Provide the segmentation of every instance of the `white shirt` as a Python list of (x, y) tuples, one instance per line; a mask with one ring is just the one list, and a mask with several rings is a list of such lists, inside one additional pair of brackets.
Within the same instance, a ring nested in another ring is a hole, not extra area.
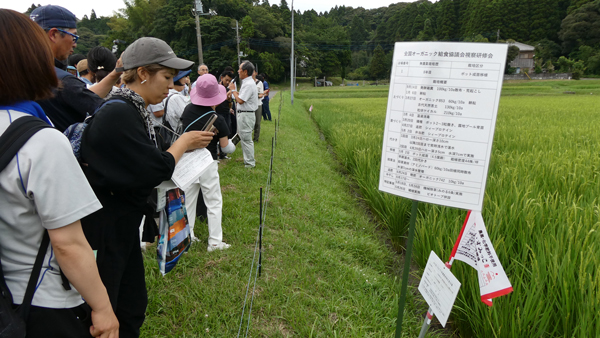
[[(264, 93), (264, 84), (260, 81), (259, 80), (256, 84), (257, 88), (257, 95), (260, 95)], [(261, 106), (262, 106), (262, 98), (258, 98), (258, 105)]]
[[(36, 256), (40, 246), (44, 229), (57, 229), (68, 225), (102, 208), (74, 156), (68, 139), (55, 129), (48, 128), (35, 133), (0, 174), (0, 240), (2, 267), (7, 283), (16, 304), (21, 304)], [(70, 308), (78, 306), (83, 302), (80, 294), (73, 288), (68, 291), (64, 290), (57, 261), (50, 246), (42, 265), (40, 285), (34, 295), (32, 305), (51, 308)], [(0, 133), (4, 132), (10, 121), (28, 115), (14, 110), (0, 110)]]
[(149, 111), (154, 127), (160, 126), (160, 124), (162, 121), (162, 117), (158, 117), (154, 116), (153, 112), (164, 110), (164, 106), (167, 99), (169, 100), (167, 106), (167, 120), (174, 129), (178, 124), (185, 108), (189, 102), (189, 97), (185, 97), (182, 93), (174, 89), (169, 89), (169, 96), (160, 103), (155, 105), (149, 105), (147, 109)]
[(257, 86), (251, 76), (249, 76), (242, 80), (242, 82), (238, 97), (245, 102), (241, 104), (238, 103), (238, 112), (243, 111), (256, 111), (258, 108), (258, 91)]

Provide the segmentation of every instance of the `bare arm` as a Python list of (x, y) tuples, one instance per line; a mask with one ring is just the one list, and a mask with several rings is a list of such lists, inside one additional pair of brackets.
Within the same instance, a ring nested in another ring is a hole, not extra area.
[(163, 116), (164, 114), (164, 109), (162, 110), (153, 112), (152, 114), (157, 118), (159, 118)]
[(82, 230), (80, 220), (69, 225), (56, 229), (48, 230), (51, 243), (58, 262), (65, 275), (90, 306), (92, 309), (92, 326), (89, 332), (95, 337), (103, 337), (118, 338), (118, 333), (119, 323), (113, 311), (106, 289), (101, 280), (98, 271), (93, 252), (85, 237)]
[(246, 102), (240, 98), (239, 95), (239, 91), (238, 93), (235, 89), (235, 83), (233, 82), (231, 82), (229, 86), (229, 88), (232, 94), (234, 100), (239, 104), (242, 104)]
[(237, 104), (242, 104), (246, 102), (239, 97), (239, 93), (237, 91), (233, 91), (232, 94), (234, 98), (235, 102), (239, 103)]
[(108, 75), (100, 82), (90, 87), (89, 90), (97, 94), (100, 98), (105, 98), (111, 90), (114, 85), (117, 81), (121, 74), (114, 71)]
[(229, 141), (228, 137), (223, 137), (219, 139), (219, 144), (221, 148), (222, 148), (226, 147), (229, 143)]

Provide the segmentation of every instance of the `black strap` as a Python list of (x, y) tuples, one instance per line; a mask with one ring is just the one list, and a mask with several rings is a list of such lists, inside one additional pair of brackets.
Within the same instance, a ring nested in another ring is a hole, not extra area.
[(166, 121), (167, 109), (168, 102), (169, 100), (174, 94), (172, 94), (168, 96), (165, 101), (165, 105), (164, 106), (162, 119), (163, 123)]
[[(4, 170), (8, 164), (21, 148), (29, 139), (29, 138), (40, 130), (46, 128), (52, 128), (47, 123), (36, 117), (32, 116), (24, 116), (13, 121), (0, 137), (0, 171)], [(41, 272), (41, 267), (49, 245), (49, 236), (47, 231), (44, 231), (44, 236), (34, 264), (30, 278), (27, 287), (23, 301), (18, 311), (22, 317), (26, 322), (30, 309), (32, 300), (36, 287), (37, 281)], [(4, 276), (2, 272), (2, 281), (4, 281)]]
[(44, 231), (42, 242), (35, 261), (22, 303), (19, 307), (18, 312), (26, 322), (30, 310), (33, 297), (35, 292), (37, 288), (37, 284), (41, 270), (42, 266), (50, 241), (48, 231)]
[(6, 130), (0, 137), (0, 171), (4, 170), (4, 169), (20, 149), (28, 140), (35, 133), (44, 128), (49, 128), (50, 126), (39, 118), (32, 116), (24, 116), (13, 121)]

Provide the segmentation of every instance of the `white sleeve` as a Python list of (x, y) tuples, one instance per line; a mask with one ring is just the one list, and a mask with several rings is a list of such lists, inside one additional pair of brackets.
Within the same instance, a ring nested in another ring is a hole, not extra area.
[(175, 94), (171, 96), (167, 105), (167, 120), (172, 127), (176, 127), (180, 120), (184, 110), (188, 103), (183, 95)]
[(56, 229), (70, 224), (98, 210), (102, 207), (96, 197), (73, 154), (70, 144), (67, 138), (56, 129), (43, 129), (31, 137), (19, 152), (19, 167), (28, 198), (34, 202), (35, 207), (44, 227), (48, 229)]

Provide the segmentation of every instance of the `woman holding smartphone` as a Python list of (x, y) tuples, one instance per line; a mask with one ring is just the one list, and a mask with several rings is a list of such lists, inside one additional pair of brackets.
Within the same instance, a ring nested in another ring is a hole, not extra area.
[(139, 245), (139, 226), (145, 213), (147, 200), (153, 188), (171, 177), (177, 163), (185, 151), (206, 147), (215, 133), (196, 131), (185, 133), (165, 151), (158, 150), (153, 126), (146, 107), (150, 104), (157, 104), (167, 97), (169, 90), (173, 88), (173, 78), (177, 71), (192, 68), (193, 62), (177, 58), (168, 44), (159, 39), (146, 37), (137, 40), (128, 47), (121, 56), (124, 71), (122, 77), (125, 87), (112, 92), (84, 131), (81, 144), (81, 154), (84, 172), (104, 208), (82, 220), (85, 234), (93, 249), (97, 251), (97, 263), (102, 280), (107, 288), (110, 299), (120, 324), (120, 337), (138, 337), (140, 328), (144, 320), (147, 301), (143, 261)]

